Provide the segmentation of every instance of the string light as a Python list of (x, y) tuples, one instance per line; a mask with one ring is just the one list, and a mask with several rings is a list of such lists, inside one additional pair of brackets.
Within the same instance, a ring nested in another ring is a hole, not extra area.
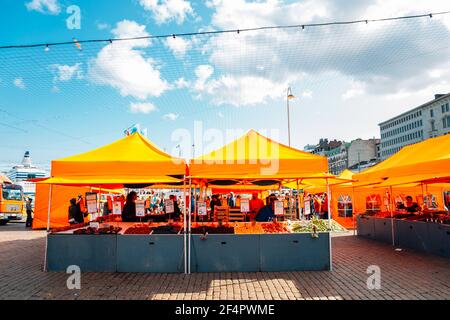
[[(140, 37), (122, 38), (110, 39), (109, 41), (122, 41), (139, 40), (155, 38), (165, 38), (179, 36), (189, 36), (208, 35), (228, 33), (236, 33), (261, 30), (284, 29), (297, 28), (301, 27), (303, 30), (306, 26), (311, 27), (318, 27), (336, 25), (343, 25), (373, 22), (381, 22), (397, 20), (422, 18), (427, 17), (431, 18), (435, 15), (445, 15), (450, 13), (450, 11), (445, 11), (441, 12), (404, 16), (399, 16), (386, 18), (343, 21), (336, 21), (332, 22), (318, 23), (278, 26), (269, 26), (250, 28), (243, 29), (225, 30), (211, 31), (195, 32), (175, 34), (153, 35)], [(45, 44), (32, 44), (30, 45), (14, 45), (0, 46), (0, 49), (25, 48), (40, 47), (47, 45)], [(76, 40), (77, 47), (83, 43), (91, 43), (108, 41), (104, 39), (95, 39), (93, 40)], [(51, 43), (52, 46), (72, 44), (75, 42), (73, 41), (69, 42), (61, 42)]]

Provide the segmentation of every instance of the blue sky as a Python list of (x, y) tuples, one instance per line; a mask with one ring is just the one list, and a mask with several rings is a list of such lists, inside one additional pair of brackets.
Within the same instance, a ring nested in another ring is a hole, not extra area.
[[(20, 160), (25, 150), (30, 150), (36, 163), (48, 164), (50, 160), (89, 150), (120, 138), (125, 128), (137, 122), (148, 129), (149, 139), (173, 154), (177, 143), (171, 136), (182, 129), (194, 132), (194, 123), (201, 124), (205, 130), (249, 129), (278, 130), (274, 137), (287, 143), (285, 90), (291, 86), (296, 99), (291, 101), (292, 145), (300, 148), (323, 137), (349, 140), (379, 136), (378, 122), (430, 100), (435, 93), (449, 92), (450, 15), (416, 20), (363, 25), (314, 28), (303, 30), (279, 30), (210, 36), (186, 37), (107, 43), (83, 44), (80, 51), (74, 44), (51, 47), (46, 51), (42, 48), (0, 50), (0, 165)], [(450, 10), (444, 1), (415, 1), (406, 5), (404, 1), (369, 0), (365, 1), (320, 0), (292, 1), (252, 1), (125, 0), (117, 1), (23, 0), (3, 0), (0, 16), (0, 45), (15, 45), (91, 39), (103, 39), (202, 31), (383, 17)], [(65, 11), (72, 5), (79, 6), (81, 13), (81, 30), (68, 30), (66, 20), (70, 15)], [(215, 144), (204, 141), (206, 146), (206, 150)]]

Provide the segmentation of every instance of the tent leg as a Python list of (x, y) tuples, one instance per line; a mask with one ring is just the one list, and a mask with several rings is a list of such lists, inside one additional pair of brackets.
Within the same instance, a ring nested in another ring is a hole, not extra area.
[(356, 215), (354, 211), (355, 199), (355, 189), (356, 188), (352, 187), (352, 203), (351, 201), (352, 207), (352, 212), (353, 228), (353, 234), (355, 237), (356, 233)]
[[(187, 243), (187, 236), (186, 231), (187, 233), (186, 218), (186, 203), (185, 204), (183, 210), (183, 227), (184, 247), (184, 272), (186, 275), (188, 271), (187, 268), (187, 250), (188, 252)], [(186, 202), (186, 183), (185, 178), (183, 180), (183, 201)]]
[(52, 189), (53, 185), (51, 184), (50, 183), (49, 192), (48, 206), (47, 217), (47, 226), (46, 231), (47, 231), (45, 247), (44, 263), (43, 268), (44, 272), (47, 272), (48, 270), (47, 266), (48, 252), (48, 236), (50, 232), (50, 219), (51, 209)]
[(189, 211), (188, 222), (188, 249), (189, 247), (188, 254), (188, 274), (191, 274), (191, 249), (190, 251), (191, 245), (191, 231), (192, 213), (191, 206), (192, 198), (191, 200), (192, 194), (192, 180), (190, 177), (189, 182), (189, 206), (188, 213)]
[(394, 225), (393, 212), (395, 203), (394, 200), (393, 193), (393, 189), (391, 185), (390, 187), (390, 207), (391, 225), (391, 230), (392, 244), (395, 248), (395, 236)]
[(328, 178), (326, 179), (327, 191), (327, 198), (328, 214), (328, 218), (329, 238), (329, 263), (330, 267), (329, 271), (333, 271), (332, 258), (332, 249), (331, 238), (332, 234), (331, 227), (331, 189), (330, 187)]

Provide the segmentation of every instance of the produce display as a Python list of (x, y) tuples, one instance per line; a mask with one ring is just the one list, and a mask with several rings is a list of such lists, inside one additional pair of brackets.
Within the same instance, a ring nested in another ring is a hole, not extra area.
[(102, 226), (104, 227), (97, 228), (89, 227), (81, 229), (76, 230), (72, 233), (74, 234), (79, 235), (91, 235), (110, 234), (116, 234), (122, 230), (123, 229), (119, 227), (109, 226)]
[(233, 227), (225, 226), (216, 226), (218, 227), (212, 226), (201, 226), (197, 227), (192, 227), (191, 229), (191, 233), (194, 234), (234, 234), (234, 229)]
[(247, 222), (245, 223), (236, 223), (234, 227), (235, 234), (260, 234), (264, 233), (264, 231), (260, 223), (252, 222)]
[(148, 235), (151, 233), (152, 229), (149, 225), (145, 224), (135, 224), (135, 225), (125, 230), (124, 234), (128, 234), (128, 235), (132, 234), (137, 235)]
[(153, 228), (152, 227), (153, 233), (151, 234), (178, 234), (181, 230), (183, 228), (176, 226), (166, 225), (168, 226), (161, 226)]
[[(290, 222), (290, 228), (293, 232), (300, 233), (306, 233), (325, 232), (329, 231), (328, 220), (318, 219), (314, 217), (310, 220), (302, 221)], [(344, 228), (335, 221), (331, 219), (331, 232), (343, 232), (347, 230)]]
[(261, 226), (265, 234), (266, 233), (290, 233), (290, 232), (286, 226), (285, 224), (278, 222), (272, 222), (268, 223), (262, 223)]
[(98, 217), (95, 221), (100, 223), (109, 222), (121, 222), (122, 220), (120, 215), (115, 215), (109, 214), (111, 215), (102, 216)]
[(85, 223), (82, 223), (78, 224), (72, 224), (68, 226), (64, 227), (54, 228), (51, 229), (52, 233), (62, 232), (74, 229), (77, 229), (85, 227)]

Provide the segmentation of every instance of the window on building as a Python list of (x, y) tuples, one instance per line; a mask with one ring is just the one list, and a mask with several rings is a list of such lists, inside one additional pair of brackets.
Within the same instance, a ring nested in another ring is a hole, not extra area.
[(445, 113), (446, 109), (445, 111), (445, 105), (441, 105), (441, 112), (444, 113)]
[(432, 131), (436, 131), (435, 121), (433, 119), (431, 122), (431, 127)]
[(430, 117), (432, 117), (433, 119), (434, 115), (434, 110), (432, 109), (430, 109)]

